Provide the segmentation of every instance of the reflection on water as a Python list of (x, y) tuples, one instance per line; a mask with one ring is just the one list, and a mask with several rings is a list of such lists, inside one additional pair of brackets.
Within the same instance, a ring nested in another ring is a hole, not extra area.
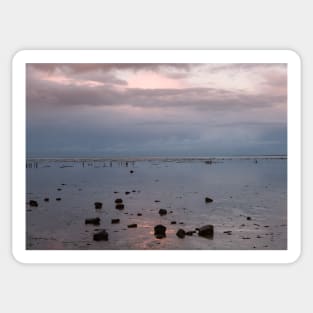
[[(248, 158), (235, 158), (229, 159), (219, 158), (211, 161), (200, 159), (104, 160), (27, 160), (27, 202), (34, 199), (39, 203), (38, 207), (26, 206), (27, 226), (27, 249), (287, 249), (287, 160), (283, 158), (258, 158), (257, 160)], [(206, 224), (214, 224), (214, 239), (210, 240), (200, 237), (196, 234), (181, 239), (176, 236), (177, 229), (192, 231)], [(109, 241), (93, 241), (93, 233), (105, 228), (109, 234)], [(159, 223), (166, 227), (166, 238), (157, 240), (154, 236), (154, 228)], [(102, 221), (99, 226), (85, 225), (85, 218), (99, 217)], [(116, 210), (114, 200), (117, 198), (122, 198), (125, 205), (125, 210)], [(95, 209), (94, 202), (103, 202), (102, 209)], [(214, 199), (213, 203), (204, 203), (206, 195)], [(169, 212), (161, 217), (158, 212), (162, 208)], [(111, 219), (120, 218), (120, 223), (111, 225)], [(128, 228), (127, 225), (136, 223), (138, 228)]]

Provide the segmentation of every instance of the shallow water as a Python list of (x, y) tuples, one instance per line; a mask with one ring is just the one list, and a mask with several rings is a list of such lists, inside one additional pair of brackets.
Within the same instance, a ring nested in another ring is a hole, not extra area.
[[(283, 158), (245, 158), (219, 158), (208, 164), (202, 159), (161, 159), (128, 161), (124, 160), (27, 160), (27, 200), (38, 200), (39, 207), (26, 206), (27, 236), (26, 249), (287, 249), (287, 160)], [(176, 235), (177, 229), (192, 230), (208, 224), (214, 225), (214, 238), (210, 239), (199, 237), (197, 233), (180, 240)], [(166, 226), (166, 238), (157, 240), (154, 236), (154, 227), (157, 223)], [(93, 241), (93, 233), (105, 228), (109, 235), (109, 241)], [(99, 226), (85, 225), (85, 218), (99, 217), (102, 221)], [(123, 198), (125, 210), (116, 210), (114, 200), (117, 198)], [(102, 209), (95, 209), (93, 204), (97, 201), (104, 203)], [(167, 209), (168, 214), (164, 216), (157, 214), (160, 208)], [(111, 224), (111, 218), (120, 218), (120, 224)], [(207, 196), (214, 200), (211, 204), (204, 201)], [(136, 223), (138, 228), (127, 228), (131, 223)], [(172, 226), (171, 222), (176, 220), (177, 224)], [(49, 202), (43, 201), (48, 196)], [(231, 230), (231, 234), (223, 233)]]

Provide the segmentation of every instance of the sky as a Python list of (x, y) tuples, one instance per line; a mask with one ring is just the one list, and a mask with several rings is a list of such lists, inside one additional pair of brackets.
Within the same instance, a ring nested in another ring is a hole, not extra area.
[(27, 157), (88, 157), (189, 156), (274, 155), (287, 153), (287, 64), (256, 64), (252, 63), (236, 64), (126, 64), (91, 63), (85, 64), (74, 63), (66, 64), (26, 64)]

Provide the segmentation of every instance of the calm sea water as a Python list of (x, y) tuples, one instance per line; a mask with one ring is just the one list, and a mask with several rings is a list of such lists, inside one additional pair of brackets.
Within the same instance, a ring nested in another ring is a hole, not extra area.
[[(26, 204), (27, 228), (27, 249), (287, 249), (287, 160), (283, 158), (221, 158), (213, 160), (212, 164), (207, 164), (204, 159), (154, 159), (150, 160), (138, 159), (134, 161), (118, 160), (27, 160), (27, 200), (38, 200), (39, 207), (30, 207)], [(208, 224), (214, 225), (214, 238), (208, 239), (200, 237), (196, 234), (181, 239), (176, 236), (177, 229), (192, 230)], [(100, 229), (106, 229), (109, 235), (109, 241), (93, 242), (93, 234)], [(154, 227), (158, 223), (167, 227), (166, 238), (157, 240), (154, 236)], [(100, 226), (85, 225), (85, 218), (101, 217)], [(122, 198), (126, 208), (120, 211), (115, 209), (115, 198)], [(93, 204), (97, 201), (104, 203), (102, 209), (96, 210)], [(163, 217), (157, 214), (160, 208), (166, 209), (169, 213)], [(120, 218), (120, 224), (111, 224), (111, 218)], [(204, 201), (207, 196), (214, 200), (211, 204)], [(132, 223), (137, 223), (137, 228), (127, 228)], [(49, 203), (43, 200), (49, 197)]]

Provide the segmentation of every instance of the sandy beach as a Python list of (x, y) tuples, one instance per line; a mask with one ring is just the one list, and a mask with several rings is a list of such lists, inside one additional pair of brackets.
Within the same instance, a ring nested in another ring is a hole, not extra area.
[[(26, 249), (176, 249), (188, 250), (197, 249), (220, 249), (224, 250), (261, 249), (279, 250), (287, 248), (287, 159), (283, 157), (230, 157), (226, 158), (159, 158), (137, 159), (32, 159), (27, 161), (27, 201), (26, 206), (27, 236)], [(201, 237), (201, 227), (212, 225), (213, 234)], [(164, 236), (158, 236), (155, 230), (156, 225), (164, 225)]]

